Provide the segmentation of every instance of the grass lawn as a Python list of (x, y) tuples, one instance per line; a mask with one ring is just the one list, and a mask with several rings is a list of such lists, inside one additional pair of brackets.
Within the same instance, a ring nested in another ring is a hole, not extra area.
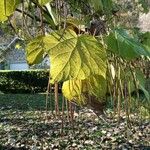
[[(26, 110), (45, 110), (45, 104), (46, 98), (46, 94), (0, 94), (0, 107), (15, 109)], [(51, 103), (50, 101), (50, 97), (49, 96), (48, 103), (48, 109), (53, 108), (54, 108), (54, 95), (50, 96), (52, 97)], [(59, 96), (59, 100), (61, 106), (61, 100), (62, 96), (60, 95)]]
[[(149, 137), (149, 133), (150, 125), (148, 120), (144, 121), (140, 124), (137, 116), (133, 116), (133, 120), (137, 120), (132, 124), (131, 128), (127, 128), (126, 119), (123, 115), (120, 124), (115, 124), (112, 122), (106, 123), (101, 120), (97, 118), (97, 116), (88, 110), (81, 109), (74, 119), (73, 127), (68, 121), (66, 113), (65, 111), (64, 118), (64, 127), (62, 133), (62, 120), (54, 117), (50, 110), (48, 112), (48, 118), (46, 117), (45, 106), (45, 102), (46, 94), (0, 94), (0, 150), (50, 150), (54, 149), (61, 150), (89, 150), (110, 149), (115, 150), (130, 149), (145, 150), (149, 150), (150, 146)], [(52, 106), (54, 109), (54, 96), (52, 96)], [(63, 96), (59, 95), (60, 103)], [(50, 109), (50, 99), (48, 105)]]

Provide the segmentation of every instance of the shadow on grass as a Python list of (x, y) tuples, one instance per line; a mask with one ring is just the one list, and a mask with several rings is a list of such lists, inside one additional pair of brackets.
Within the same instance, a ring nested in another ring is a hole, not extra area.
[(0, 145), (0, 150), (29, 150), (27, 148), (23, 147), (20, 148), (9, 146)]
[[(0, 94), (0, 108), (2, 109), (9, 110), (7, 109), (16, 110), (22, 110), (26, 111), (31, 110), (45, 110), (46, 100), (46, 94)], [(51, 110), (49, 109), (54, 109), (54, 94), (52, 94), (50, 99), (50, 96), (49, 95), (48, 102), (48, 109)], [(63, 95), (59, 94), (59, 99), (60, 107), (61, 109), (62, 96)]]

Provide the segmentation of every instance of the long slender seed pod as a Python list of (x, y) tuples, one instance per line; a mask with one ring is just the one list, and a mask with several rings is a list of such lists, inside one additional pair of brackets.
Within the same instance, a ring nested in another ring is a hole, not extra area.
[(63, 137), (63, 131), (65, 118), (64, 120), (64, 109), (65, 99), (63, 95), (62, 97), (62, 114), (61, 118), (62, 122), (61, 125), (61, 134)]
[(54, 91), (55, 89), (55, 109), (56, 117), (60, 118), (59, 104), (59, 100), (58, 91), (58, 83), (56, 82), (54, 86), (55, 86), (54, 89), (55, 87)]

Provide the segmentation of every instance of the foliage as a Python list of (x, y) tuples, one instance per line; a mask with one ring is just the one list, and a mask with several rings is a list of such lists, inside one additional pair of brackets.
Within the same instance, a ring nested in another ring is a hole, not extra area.
[(69, 30), (68, 31), (56, 32), (53, 33), (49, 36), (44, 37), (42, 41), (38, 41), (42, 39), (42, 37), (39, 37), (29, 43), (27, 47), (27, 51), (28, 57), (27, 59), (30, 65), (31, 64), (38, 62), (39, 63), (41, 59), (44, 47), (45, 45), (45, 51), (50, 55), (50, 59), (52, 64), (50, 69), (51, 75), (52, 80), (51, 81), (52, 83), (60, 81), (64, 81), (70, 79), (85, 79), (90, 76), (95, 74), (102, 75), (105, 79), (106, 66), (105, 62), (106, 58), (105, 50), (100, 43), (97, 42), (95, 38), (91, 36), (83, 35), (78, 37), (73, 30)]
[[(83, 96), (86, 94), (96, 98), (102, 99), (107, 91), (112, 97), (112, 93), (118, 101), (118, 107), (119, 107), (121, 98), (129, 99), (131, 95), (127, 95), (125, 91), (130, 94), (133, 87), (136, 87), (134, 90), (137, 92), (137, 85), (143, 90), (148, 100), (149, 93), (143, 86), (140, 79), (136, 75), (136, 65), (141, 63), (147, 66), (147, 59), (148, 61), (150, 56), (149, 49), (150, 51), (149, 42), (150, 38), (149, 33), (140, 33), (140, 31), (134, 34), (134, 27), (132, 26), (133, 16), (137, 17), (140, 12), (138, 8), (143, 7), (145, 11), (147, 2), (135, 1), (137, 2), (130, 1), (124, 6), (123, 0), (118, 3), (118, 0), (80, 0), (82, 1), (69, 0), (60, 2), (52, 0), (45, 0), (31, 1), (27, 3), (22, 2), (23, 10), (17, 8), (18, 0), (9, 2), (9, 6), (5, 5), (5, 0), (0, 3), (0, 8), (4, 11), (0, 17), (0, 21), (4, 21), (8, 18), (11, 22), (11, 15), (17, 6), (16, 12), (22, 13), (22, 27), (23, 37), (27, 43), (26, 52), (27, 50), (27, 60), (30, 65), (38, 63), (47, 55), (50, 57), (51, 65), (50, 67), (51, 83), (64, 82), (63, 87), (63, 92), (66, 97), (71, 100), (75, 100), (79, 103), (87, 100), (87, 96)], [(125, 70), (131, 70), (131, 75), (134, 82), (134, 86), (128, 86), (131, 82), (126, 83), (125, 78), (122, 79), (120, 74), (126, 74)], [(143, 67), (142, 73), (144, 77), (148, 78), (147, 72), (146, 74)], [(110, 70), (112, 64), (114, 66), (113, 73), (113, 77)], [(125, 13), (127, 8), (131, 14)], [(88, 88), (85, 91), (85, 84)], [(123, 19), (128, 22), (124, 23)], [(113, 88), (108, 90), (111, 86)], [(127, 21), (124, 16), (129, 20)], [(20, 31), (18, 34), (21, 36)]]
[[(43, 110), (44, 112), (45, 108), (45, 99), (46, 93), (40, 93), (42, 94), (37, 93), (31, 94), (25, 93), (24, 95), (23, 93), (19, 94), (15, 93), (17, 94), (0, 94), (0, 108), (16, 110), (30, 111), (37, 110)], [(54, 109), (54, 97), (52, 97), (52, 101), (50, 100), (48, 100), (48, 106), (51, 106), (47, 109)], [(61, 109), (62, 98), (62, 95), (60, 93), (59, 98), (59, 103)]]
[(17, 6), (20, 2), (20, 0), (1, 0), (0, 3), (0, 8), (1, 12), (0, 17), (0, 21), (4, 21), (7, 20), (10, 15), (13, 14), (13, 13), (15, 10)]
[(83, 93), (86, 93), (88, 90), (88, 86), (86, 82), (87, 81), (81, 80), (67, 80), (69, 81), (65, 81), (63, 84), (62, 88), (62, 92), (63, 92), (65, 97), (69, 100), (73, 100), (73, 99), (80, 102), (77, 103), (84, 103), (84, 97)]
[(69, 100), (74, 100), (80, 104), (84, 104), (86, 100), (89, 96), (93, 95), (97, 97), (101, 97), (101, 98), (105, 96), (106, 92), (106, 80), (103, 76), (97, 75), (93, 76), (92, 76), (84, 80), (69, 80), (64, 82), (62, 88), (62, 92), (63, 92), (65, 97)]
[(150, 96), (147, 88), (146, 87), (146, 80), (143, 73), (139, 70), (136, 69), (135, 72), (135, 77), (137, 81), (137, 85), (133, 82), (135, 82), (131, 71), (129, 71), (129, 70), (124, 73), (123, 75), (125, 79), (124, 81), (123, 79), (123, 82), (127, 82), (125, 81), (128, 80), (130, 81), (130, 86), (129, 84), (130, 88), (130, 91), (131, 93), (137, 91), (135, 90), (140, 90), (144, 93), (145, 97), (146, 98), (148, 103), (150, 103)]
[(31, 70), (29, 71), (0, 71), (0, 91), (4, 93), (33, 93), (46, 92), (47, 88), (47, 86), (49, 75), (49, 71), (47, 70)]
[(145, 13), (148, 13), (149, 11), (149, 9), (148, 0), (138, 0), (139, 2), (139, 4), (141, 4)]
[(34, 39), (28, 44), (26, 48), (27, 52), (27, 60), (29, 65), (36, 64), (40, 63), (43, 59), (44, 49), (44, 44), (43, 39), (44, 37), (42, 36), (40, 36)]
[(40, 5), (43, 5), (48, 4), (46, 3), (53, 1), (51, 0), (38, 0), (38, 1)]
[(143, 45), (139, 43), (140, 42), (134, 40), (127, 32), (128, 31), (126, 31), (122, 29), (116, 29), (114, 32), (110, 33), (107, 39), (108, 50), (109, 50), (125, 59), (130, 60), (140, 57), (141, 55), (146, 56), (150, 56), (147, 51), (147, 50), (144, 49)]
[(142, 43), (145, 48), (149, 54), (150, 57), (150, 32), (145, 32), (147, 33), (143, 33), (140, 38), (141, 38)]

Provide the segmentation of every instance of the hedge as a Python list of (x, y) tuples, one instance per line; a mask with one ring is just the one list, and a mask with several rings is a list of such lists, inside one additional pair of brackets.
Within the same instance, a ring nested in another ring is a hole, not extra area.
[(47, 88), (48, 81), (49, 75), (49, 70), (37, 70), (19, 71), (14, 71), (6, 70), (2, 71), (1, 69), (0, 74), (0, 91), (3, 93), (39, 93), (46, 92)]

